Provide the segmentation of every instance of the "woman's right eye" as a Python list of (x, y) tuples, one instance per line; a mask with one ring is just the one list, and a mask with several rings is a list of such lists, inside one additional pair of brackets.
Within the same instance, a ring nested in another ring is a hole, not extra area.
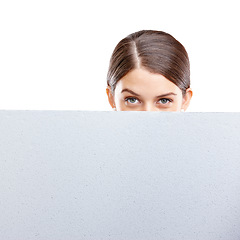
[(125, 102), (129, 103), (134, 104), (140, 101), (137, 101), (139, 100), (133, 97), (129, 97), (125, 99)]

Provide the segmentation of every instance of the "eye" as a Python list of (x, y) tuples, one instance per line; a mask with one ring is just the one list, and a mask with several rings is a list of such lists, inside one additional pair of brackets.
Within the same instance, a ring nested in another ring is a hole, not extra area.
[(134, 104), (138, 102), (139, 102), (137, 98), (131, 97), (129, 97), (125, 99), (125, 102), (129, 103)]
[(172, 102), (172, 100), (167, 98), (163, 98), (159, 100), (160, 103), (165, 105), (166, 104), (170, 102)]

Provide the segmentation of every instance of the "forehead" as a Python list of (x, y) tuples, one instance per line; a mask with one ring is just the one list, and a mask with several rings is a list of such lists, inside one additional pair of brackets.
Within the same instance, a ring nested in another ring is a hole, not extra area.
[(118, 81), (115, 91), (117, 93), (121, 93), (121, 91), (125, 88), (131, 89), (133, 91), (141, 95), (159, 95), (164, 94), (167, 92), (173, 92), (178, 93), (180, 90), (176, 85), (160, 74), (151, 73), (146, 70), (139, 68), (140, 69), (135, 69), (131, 71)]

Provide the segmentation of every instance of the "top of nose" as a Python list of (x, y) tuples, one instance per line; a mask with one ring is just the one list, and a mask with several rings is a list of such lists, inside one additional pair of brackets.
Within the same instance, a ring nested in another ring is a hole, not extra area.
[(157, 107), (156, 107), (152, 104), (145, 104), (143, 107), (143, 111), (158, 111)]

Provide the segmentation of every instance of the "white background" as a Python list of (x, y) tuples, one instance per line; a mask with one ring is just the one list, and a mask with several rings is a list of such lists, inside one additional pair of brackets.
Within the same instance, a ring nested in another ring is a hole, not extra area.
[(162, 30), (171, 34), (184, 45), (189, 54), (191, 65), (191, 78), (194, 95), (188, 111), (240, 111), (239, 81), (240, 55), (240, 25), (239, 2), (231, 0), (227, 1), (213, 1), (209, 0), (197, 1), (176, 0), (156, 1), (151, 0), (143, 1), (108, 1), (44, 0), (39, 1), (33, 0), (0, 0), (0, 109), (45, 110), (111, 110), (105, 93), (107, 72), (110, 56), (116, 44), (130, 33), (145, 29)]

